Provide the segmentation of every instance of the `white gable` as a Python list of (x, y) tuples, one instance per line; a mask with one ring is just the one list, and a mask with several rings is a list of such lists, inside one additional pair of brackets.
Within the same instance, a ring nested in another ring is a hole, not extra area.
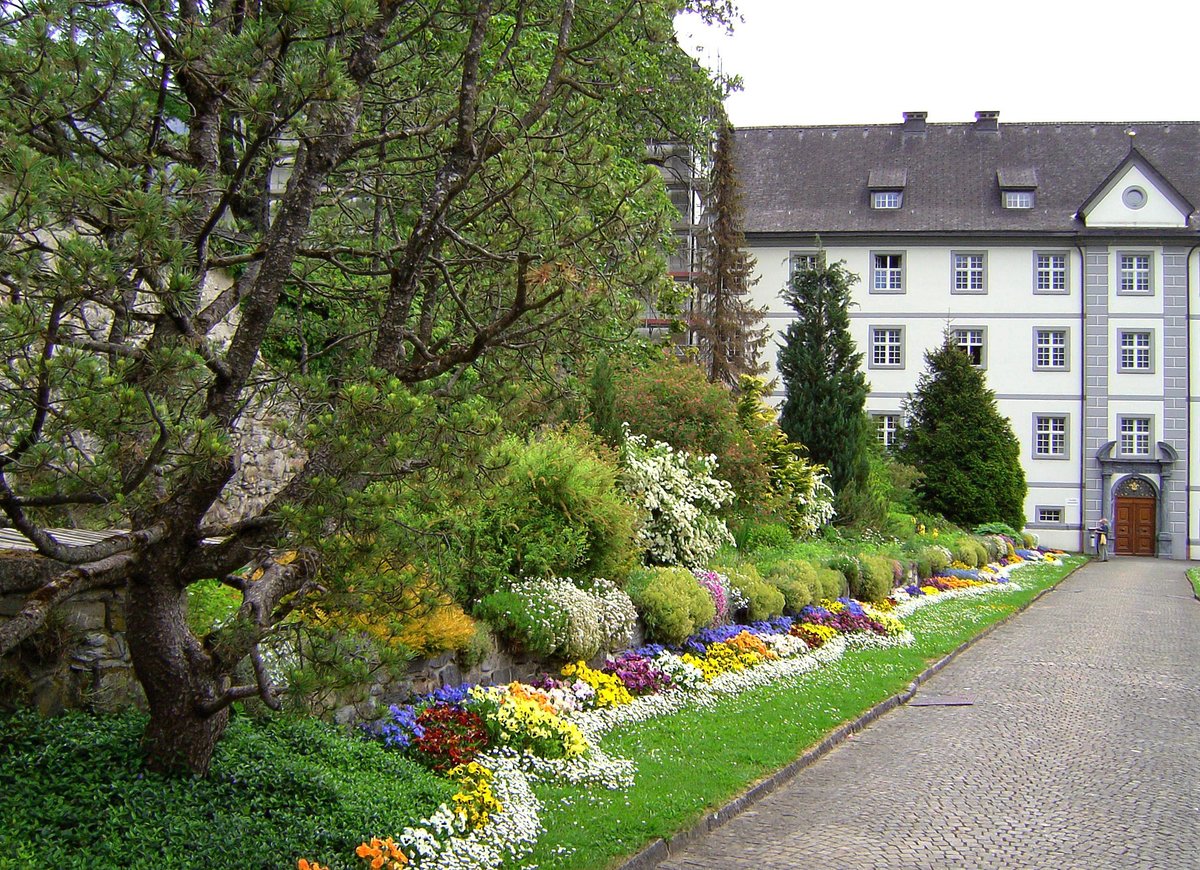
[(1086, 226), (1091, 227), (1137, 228), (1186, 227), (1188, 215), (1184, 213), (1166, 193), (1162, 191), (1138, 165), (1131, 163), (1111, 181), (1104, 192), (1088, 207), (1083, 215)]

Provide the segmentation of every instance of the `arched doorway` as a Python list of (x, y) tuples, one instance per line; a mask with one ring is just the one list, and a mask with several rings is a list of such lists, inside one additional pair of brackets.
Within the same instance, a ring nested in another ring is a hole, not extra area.
[(1114, 517), (1113, 528), (1115, 553), (1119, 555), (1156, 556), (1156, 542), (1157, 492), (1152, 482), (1142, 476), (1132, 475), (1121, 480), (1114, 489)]

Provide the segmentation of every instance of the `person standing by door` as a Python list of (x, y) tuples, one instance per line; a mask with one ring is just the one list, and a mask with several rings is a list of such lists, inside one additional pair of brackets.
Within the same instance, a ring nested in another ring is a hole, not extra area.
[(1108, 546), (1109, 522), (1106, 516), (1102, 516), (1099, 521), (1096, 528), (1096, 549), (1100, 561), (1107, 561), (1108, 557)]

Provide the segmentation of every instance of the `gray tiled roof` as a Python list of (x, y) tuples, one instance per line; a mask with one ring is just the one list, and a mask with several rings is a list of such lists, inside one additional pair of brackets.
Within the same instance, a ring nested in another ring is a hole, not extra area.
[[(928, 124), (924, 133), (904, 133), (900, 124), (884, 125), (744, 128), (736, 132), (736, 155), (748, 233), (792, 233), (985, 232), (1016, 233), (1078, 232), (1083, 227), (1074, 214), (1130, 152), (1129, 129), (1135, 129), (1137, 150), (1189, 201), (1200, 204), (1200, 123), (1001, 123), (998, 132), (978, 131), (972, 123)], [(896, 210), (872, 210), (869, 205), (869, 180), (882, 170), (905, 175), (903, 208)], [(1036, 180), (1036, 206), (1028, 211), (1001, 208), (999, 176)]]

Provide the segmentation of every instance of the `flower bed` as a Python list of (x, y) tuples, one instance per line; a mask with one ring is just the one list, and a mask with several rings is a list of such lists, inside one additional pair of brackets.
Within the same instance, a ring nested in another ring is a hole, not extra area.
[[(532, 849), (541, 830), (539, 803), (530, 786), (535, 781), (560, 781), (616, 789), (631, 786), (636, 769), (634, 760), (609, 757), (600, 747), (600, 737), (614, 728), (695, 707), (712, 707), (722, 697), (764, 686), (786, 684), (839, 657), (850, 647), (906, 645), (914, 639), (900, 620), (926, 604), (958, 597), (985, 594), (1007, 583), (1012, 566), (951, 570), (920, 585), (897, 589), (878, 607), (844, 598), (805, 607), (799, 614), (746, 625), (725, 625), (699, 631), (677, 647), (650, 645), (611, 657), (599, 671), (579, 661), (565, 666), (559, 675), (544, 675), (529, 685), (444, 689), (406, 707), (391, 707), (391, 717), (375, 731), (381, 740), (455, 779), (462, 789), (433, 816), (403, 830), (394, 840), (412, 867), (494, 867), (518, 861)], [(443, 728), (448, 721), (457, 740), (429, 741), (430, 722)]]

